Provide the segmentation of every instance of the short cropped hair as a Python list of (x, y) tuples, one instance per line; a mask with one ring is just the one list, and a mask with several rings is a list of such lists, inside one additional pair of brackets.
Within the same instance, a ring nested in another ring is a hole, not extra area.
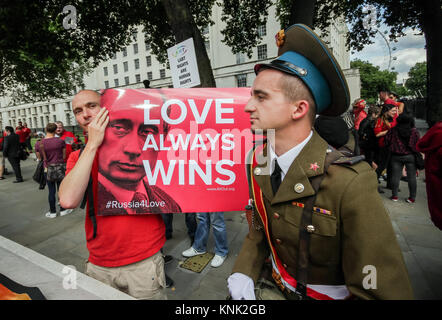
[(57, 129), (57, 125), (54, 123), (48, 123), (45, 129), (47, 133), (55, 133), (56, 129)]
[(306, 100), (309, 104), (308, 115), (312, 125), (314, 124), (316, 115), (316, 108), (314, 100), (312, 95), (310, 91), (304, 83), (298, 77), (294, 76), (284, 73), (283, 72), (280, 81), (280, 85), (281, 89), (285, 96), (290, 102), (294, 102), (298, 100)]
[(376, 113), (374, 114), (379, 114), (381, 112), (381, 108), (379, 106), (373, 105), (369, 107), (368, 112), (369, 114)]

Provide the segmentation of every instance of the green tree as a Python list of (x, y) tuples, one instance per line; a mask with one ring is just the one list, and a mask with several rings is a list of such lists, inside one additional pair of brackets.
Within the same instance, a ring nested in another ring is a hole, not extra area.
[(403, 85), (400, 85), (396, 84), (396, 89), (395, 87), (394, 91), (400, 98), (407, 97), (411, 96), (411, 92)]
[(361, 85), (361, 98), (365, 99), (368, 103), (373, 104), (377, 102), (378, 98), (378, 88), (383, 87), (387, 88), (392, 91), (396, 90), (396, 81), (397, 73), (386, 70), (380, 70), (379, 67), (375, 66), (367, 61), (355, 60), (350, 63), (351, 68), (358, 68), (360, 73)]
[[(12, 1), (0, 5), (0, 95), (8, 95), (13, 97), (13, 103), (36, 101), (64, 97), (71, 94), (79, 87), (83, 87), (83, 76), (92, 71), (100, 62), (110, 59), (114, 53), (120, 51), (131, 42), (136, 26), (143, 24), (146, 36), (145, 41), (151, 44), (152, 52), (157, 55), (160, 62), (167, 63), (167, 48), (190, 37), (194, 38), (197, 58), (202, 86), (216, 86), (201, 33), (202, 29), (213, 23), (210, 19), (212, 6), (216, 0), (180, 1), (176, 3), (168, 0), (49, 0), (36, 2), (24, 0)], [(74, 6), (77, 13), (76, 28), (66, 29), (63, 23), (69, 14), (62, 11), (67, 4)]]
[[(354, 50), (360, 51), (367, 45), (372, 43), (378, 29), (382, 23), (389, 27), (389, 37), (392, 41), (404, 35), (404, 30), (409, 28), (423, 33), (426, 41), (427, 79), (427, 108), (428, 114), (427, 119), (430, 124), (442, 119), (442, 42), (440, 38), (442, 31), (442, 13), (441, 0), (343, 0), (339, 1), (325, 0), (279, 0), (275, 1), (279, 22), (283, 28), (295, 23), (304, 23), (313, 28), (317, 27), (325, 35), (334, 17), (341, 18), (350, 26), (350, 31), (347, 35), (347, 45)], [(238, 44), (237, 52), (241, 47), (247, 49), (254, 45), (259, 39), (254, 33), (247, 33), (248, 39), (241, 41), (241, 35), (232, 30), (228, 36), (236, 39), (229, 42)], [(236, 13), (237, 17), (244, 16), (239, 6)], [(266, 17), (267, 12), (261, 12), (260, 17)], [(268, 0), (262, 2), (268, 4)]]
[(406, 86), (411, 92), (415, 96), (421, 97), (426, 96), (427, 90), (427, 66), (426, 62), (418, 62), (409, 70), (408, 74), (409, 78), (406, 81)]
[[(131, 10), (120, 10), (126, 6), (126, 0), (69, 1), (77, 10), (78, 14), (77, 29), (66, 29), (63, 25), (63, 19), (67, 16), (63, 12), (64, 5), (63, 1), (34, 1), (18, 0), (5, 2), (0, 7), (0, 95), (11, 95), (15, 103), (44, 100), (54, 97), (61, 97), (72, 94), (75, 89), (83, 85), (83, 76), (92, 70), (99, 62), (109, 58), (111, 54), (130, 42), (131, 22), (135, 19)], [(104, 8), (108, 8), (112, 13), (108, 15)]]

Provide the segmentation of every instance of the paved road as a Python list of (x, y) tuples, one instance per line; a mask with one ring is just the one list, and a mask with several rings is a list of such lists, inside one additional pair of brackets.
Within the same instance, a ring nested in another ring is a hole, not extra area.
[[(44, 215), (48, 210), (47, 189), (38, 191), (38, 185), (31, 179), (35, 166), (34, 160), (28, 159), (22, 165), (25, 182), (20, 184), (12, 184), (14, 178), (10, 175), (0, 183), (0, 235), (12, 240), (66, 265), (72, 265), (82, 272), (88, 255), (85, 243), (84, 224), (84, 212), (79, 208), (69, 215), (48, 220)], [(393, 202), (387, 198), (391, 195), (388, 190), (382, 195), (385, 205), (388, 210), (407, 265), (416, 299), (442, 299), (442, 232), (433, 225), (429, 217), (423, 174), (418, 177), (418, 191), (416, 204), (409, 204), (404, 201), (408, 195), (407, 183), (401, 182), (400, 202)], [(183, 216), (175, 216), (173, 238), (165, 243), (165, 253), (174, 256), (174, 261), (166, 266), (166, 272), (175, 280), (175, 285), (168, 289), (169, 299), (224, 299), (227, 295), (226, 281), (248, 229), (247, 222), (240, 212), (227, 212), (225, 216), (228, 231), (229, 255), (224, 264), (217, 269), (208, 266), (199, 274), (180, 268), (179, 263), (185, 260), (180, 254), (191, 245), (186, 233), (186, 229)], [(208, 243), (209, 252), (214, 243), (212, 235)]]

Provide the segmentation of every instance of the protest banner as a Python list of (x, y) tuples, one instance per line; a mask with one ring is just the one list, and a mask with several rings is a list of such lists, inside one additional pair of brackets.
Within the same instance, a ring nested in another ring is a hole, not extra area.
[(98, 215), (115, 215), (161, 213), (233, 211), (243, 210), (249, 198), (245, 164), (245, 158), (253, 143), (253, 135), (250, 130), (249, 115), (244, 112), (245, 105), (250, 97), (250, 88), (198, 88), (194, 89), (106, 89), (102, 97), (102, 105), (108, 109), (110, 121), (102, 145), (99, 150), (98, 199)]
[(197, 86), (201, 84), (200, 80), (198, 66), (195, 51), (193, 38), (190, 38), (172, 47), (167, 50), (170, 67), (171, 75), (174, 88), (189, 88)]

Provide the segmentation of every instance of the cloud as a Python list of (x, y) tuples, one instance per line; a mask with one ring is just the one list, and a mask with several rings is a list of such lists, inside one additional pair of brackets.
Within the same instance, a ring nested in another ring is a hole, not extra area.
[[(387, 69), (390, 62), (390, 69), (395, 68), (392, 71), (398, 72), (397, 81), (401, 82), (408, 77), (408, 70), (417, 63), (426, 61), (425, 39), (423, 35), (416, 35), (419, 33), (408, 28), (405, 32), (405, 36), (397, 39), (397, 42), (389, 41), (388, 36), (384, 36), (387, 38), (388, 44), (381, 35), (377, 34), (374, 39), (374, 43), (365, 47), (362, 51), (353, 53), (351, 55), (351, 60), (358, 59), (369, 62), (383, 70)], [(389, 52), (388, 45), (391, 47)], [(395, 56), (397, 60), (393, 60)], [(391, 61), (390, 58), (390, 51), (391, 53)]]

